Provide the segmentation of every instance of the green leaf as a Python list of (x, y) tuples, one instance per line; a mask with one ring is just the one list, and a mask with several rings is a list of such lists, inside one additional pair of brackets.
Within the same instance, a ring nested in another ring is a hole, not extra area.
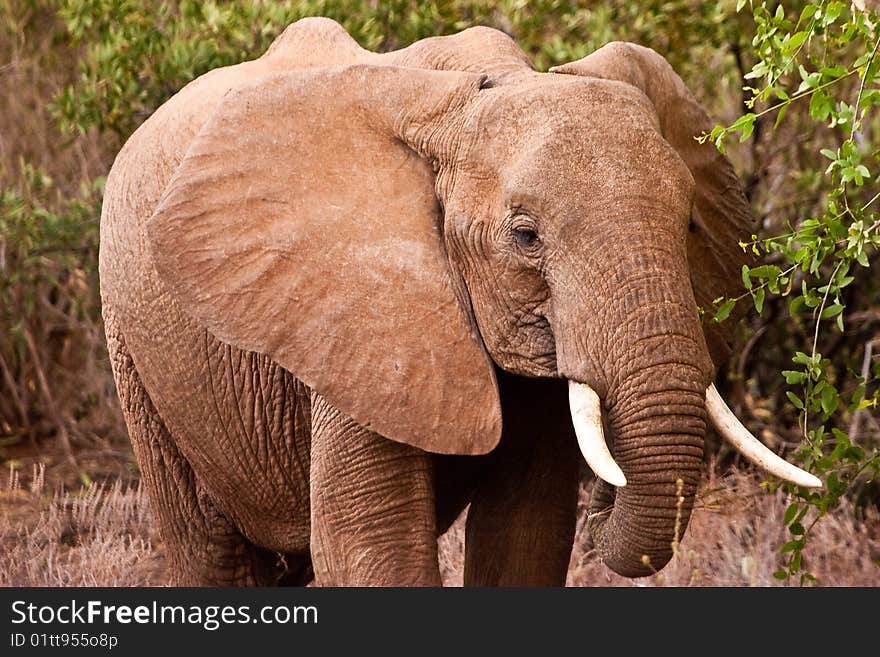
[(728, 299), (717, 309), (713, 322), (720, 323), (727, 319), (735, 306), (737, 300), (733, 299)]
[(784, 524), (787, 525), (791, 523), (798, 511), (799, 507), (798, 503), (791, 503), (787, 508), (784, 515)]
[(822, 389), (821, 398), (821, 405), (822, 409), (826, 415), (830, 415), (835, 412), (839, 404), (839, 397), (835, 388), (831, 386), (827, 386)]
[(847, 448), (844, 455), (846, 459), (851, 461), (855, 463), (858, 463), (864, 460), (866, 455), (865, 451), (860, 447), (856, 445), (852, 445)]
[(780, 569), (773, 572), (773, 577), (779, 580), (784, 580), (788, 578), (788, 574), (785, 570)]
[(826, 319), (834, 317), (838, 315), (843, 311), (844, 307), (841, 303), (836, 303), (827, 307), (822, 311), (821, 315), (821, 319)]
[(804, 410), (804, 405), (802, 401), (795, 394), (790, 391), (786, 391), (786, 395), (791, 402), (796, 408), (800, 410)]
[(829, 2), (825, 9), (825, 15), (822, 21), (823, 25), (826, 26), (830, 25), (835, 22), (844, 10), (845, 6), (842, 2)]
[(812, 95), (809, 106), (809, 111), (811, 118), (821, 121), (827, 120), (834, 106), (833, 101), (828, 94), (818, 88)]
[(815, 88), (819, 85), (820, 75), (818, 72), (808, 73), (803, 65), (799, 65), (798, 70), (802, 80), (800, 87), (798, 88), (798, 92), (804, 91), (808, 89)]
[(789, 51), (790, 53), (794, 51), (798, 48), (805, 42), (809, 35), (806, 31), (800, 31), (792, 35), (788, 43)]
[(828, 67), (824, 67), (820, 69), (820, 73), (823, 77), (832, 78), (839, 78), (843, 76), (847, 73), (847, 69), (845, 67), (838, 65)]
[(745, 142), (751, 135), (753, 133), (756, 116), (754, 113), (747, 113), (739, 118), (731, 127), (731, 130), (737, 129), (741, 130), (740, 143)]
[(753, 278), (767, 278), (776, 277), (781, 273), (781, 269), (777, 266), (773, 265), (764, 265), (750, 269), (749, 276)]
[(782, 373), (788, 385), (796, 385), (804, 383), (807, 379), (807, 374), (801, 371), (785, 370)]
[(859, 102), (859, 109), (863, 110), (873, 106), (880, 105), (880, 89), (867, 89), (869, 90), (864, 90), (861, 98)]
[(791, 103), (787, 103), (781, 106), (778, 111), (777, 116), (774, 122), (774, 129), (778, 128), (787, 112), (787, 111)]
[(801, 12), (798, 22), (798, 24), (804, 23), (806, 21), (811, 21), (819, 15), (819, 10), (817, 6), (813, 4), (807, 4)]

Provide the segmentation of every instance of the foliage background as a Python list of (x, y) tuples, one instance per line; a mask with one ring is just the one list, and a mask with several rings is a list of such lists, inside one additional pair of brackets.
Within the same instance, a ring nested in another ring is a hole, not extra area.
[[(880, 86), (866, 59), (858, 76), (847, 73), (871, 50), (880, 20), (864, 2), (703, 2), (688, 0), (638, 2), (492, 1), (256, 0), (198, 2), (189, 0), (0, 0), (0, 460), (14, 470), (35, 456), (48, 464), (53, 477), (68, 484), (138, 478), (118, 409), (103, 340), (97, 284), (98, 227), (103, 180), (120, 145), (153, 110), (193, 78), (213, 68), (259, 56), (287, 24), (303, 16), (322, 15), (337, 19), (366, 49), (391, 50), (428, 36), (452, 33), (479, 23), (509, 32), (540, 70), (584, 56), (614, 38), (642, 43), (664, 54), (721, 127), (711, 137), (727, 150), (743, 180), (757, 218), (755, 247), (772, 269), (744, 275), (743, 299), (758, 307), (741, 326), (739, 344), (725, 374), (726, 397), (751, 430), (779, 453), (796, 450), (826, 477), (832, 474), (842, 483), (819, 500), (791, 490), (796, 509), (784, 522), (791, 527), (836, 506), (843, 495), (856, 509), (877, 506), (880, 494), (870, 459), (880, 440), (876, 403), (880, 368), (880, 306), (876, 243), (867, 242), (860, 260), (843, 273), (848, 280), (819, 311), (841, 306), (817, 332), (816, 305), (791, 313), (790, 303), (803, 284), (821, 296), (828, 277), (840, 277), (834, 247), (813, 267), (795, 268), (781, 282), (777, 273), (788, 269), (799, 249), (823, 249), (826, 242), (805, 244), (804, 222), (826, 217), (840, 187), (859, 209), (877, 193), (878, 145)], [(723, 470), (738, 458), (712, 440), (706, 457)], [(831, 458), (841, 441), (833, 428), (864, 453), (850, 463), (843, 451), (822, 466), (819, 458)], [(838, 120), (867, 98), (861, 122)], [(796, 575), (797, 546), (791, 548), (782, 576)], [(794, 353), (821, 354), (818, 363), (791, 364)], [(811, 419), (789, 397), (820, 404)], [(870, 222), (871, 209), (858, 218), (842, 217), (843, 240), (855, 219)], [(809, 384), (780, 372), (809, 372), (821, 371)], [(842, 181), (847, 165), (862, 179)], [(834, 389), (835, 402), (821, 389), (819, 381)], [(821, 427), (822, 441), (803, 441)], [(779, 107), (786, 104), (784, 120), (777, 122)], [(860, 28), (845, 40), (847, 25)], [(794, 239), (766, 240), (795, 232)], [(723, 300), (710, 312), (726, 311)]]

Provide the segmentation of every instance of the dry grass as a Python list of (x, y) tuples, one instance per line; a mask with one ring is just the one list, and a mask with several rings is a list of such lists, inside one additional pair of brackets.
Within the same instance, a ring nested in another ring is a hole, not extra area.
[[(735, 472), (720, 479), (714, 477), (705, 483), (699, 495), (691, 521), (677, 556), (660, 572), (654, 576), (633, 580), (616, 575), (602, 564), (592, 547), (582, 516), (570, 564), (567, 585), (572, 586), (716, 586), (720, 587), (797, 585), (775, 579), (771, 574), (781, 566), (779, 548), (789, 537), (781, 519), (789, 501), (783, 492), (767, 494), (760, 487), (758, 478), (751, 474)], [(880, 514), (873, 508), (862, 518), (846, 500), (838, 509), (817, 524), (804, 557), (805, 566), (817, 577), (820, 586), (880, 586)], [(441, 540), (441, 568), (446, 585), (461, 585), (464, 531), (464, 520), (462, 516)], [(589, 492), (583, 489), (580, 506), (585, 510)]]
[[(658, 575), (638, 580), (628, 580), (612, 573), (599, 562), (592, 550), (586, 548), (586, 541), (580, 540), (573, 554), (569, 577), (569, 584), (596, 586), (778, 586), (787, 584), (774, 578), (772, 574), (782, 563), (779, 547), (791, 538), (781, 519), (791, 500), (783, 493), (768, 494), (761, 489), (756, 476), (740, 473), (734, 473), (721, 479), (713, 479), (706, 483), (699, 497), (688, 529), (677, 556)], [(862, 517), (846, 499), (838, 509), (816, 524), (804, 555), (804, 564), (822, 586), (880, 586), (880, 517), (874, 508)]]
[[(138, 485), (96, 485), (78, 492), (48, 492), (43, 467), (36, 465), (26, 485), (13, 470), (0, 491), (0, 586), (139, 586), (162, 585), (167, 582), (164, 558), (144, 490)], [(771, 575), (780, 565), (779, 547), (786, 539), (786, 530), (781, 521), (788, 500), (783, 493), (765, 494), (754, 475), (736, 472), (721, 479), (713, 478), (704, 486), (679, 553), (659, 574), (635, 581), (615, 575), (599, 562), (581, 522), (567, 580), (569, 586), (786, 586)], [(804, 561), (822, 586), (880, 586), (880, 514), (873, 508), (863, 517), (847, 502), (820, 522), (816, 527)], [(461, 586), (464, 551), (464, 513), (440, 541), (440, 564), (445, 585)], [(588, 490), (582, 491), (582, 505), (587, 502)]]
[(77, 493), (65, 492), (50, 493), (46, 490), (43, 467), (35, 467), (29, 486), (23, 487), (16, 473), (11, 471), (6, 485), (0, 492), (0, 586), (149, 586), (163, 583), (165, 575), (161, 550), (155, 549), (154, 527), (146, 496), (141, 486), (125, 487), (118, 481), (111, 485), (94, 485)]

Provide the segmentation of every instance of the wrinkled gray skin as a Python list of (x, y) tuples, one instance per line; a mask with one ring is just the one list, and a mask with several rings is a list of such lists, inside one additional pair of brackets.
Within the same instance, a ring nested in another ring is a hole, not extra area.
[(514, 42), (498, 31), (479, 27), (380, 56), (363, 50), (332, 20), (307, 19), (290, 26), (261, 59), (209, 73), (193, 82), (156, 112), (123, 147), (108, 179), (102, 222), (100, 268), (105, 323), (113, 369), (129, 431), (160, 525), (175, 583), (185, 585), (305, 584), (313, 578), (321, 585), (439, 585), (436, 540), (468, 502), (465, 584), (562, 585), (572, 545), (581, 460), (569, 418), (565, 379), (588, 383), (602, 398), (612, 451), (629, 481), (626, 487), (595, 486), (588, 525), (605, 564), (625, 576), (642, 576), (666, 565), (675, 539), (687, 525), (701, 468), (705, 422), (704, 395), (730, 336), (701, 326), (696, 308), (727, 292), (741, 265), (737, 237), (749, 231), (749, 210), (728, 161), (691, 139), (709, 120), (662, 58), (645, 48), (615, 43), (554, 73), (536, 74)]

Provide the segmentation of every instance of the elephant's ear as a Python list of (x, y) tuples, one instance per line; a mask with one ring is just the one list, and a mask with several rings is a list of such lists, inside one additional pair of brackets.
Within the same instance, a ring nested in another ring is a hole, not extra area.
[[(632, 43), (612, 42), (580, 60), (553, 68), (552, 72), (622, 81), (640, 89), (654, 105), (663, 135), (687, 165), (696, 183), (691, 231), (687, 239), (688, 256), (692, 282), (697, 303), (707, 310), (711, 308), (713, 299), (723, 296), (738, 296), (742, 290), (739, 286), (741, 265), (751, 261), (739, 246), (739, 242), (747, 239), (753, 230), (753, 216), (742, 186), (730, 162), (709, 142), (701, 144), (694, 137), (713, 127), (710, 118), (666, 60), (653, 50)], [(720, 323), (704, 323), (708, 346), (717, 365), (727, 359), (735, 321)]]
[(440, 232), (440, 208), (434, 193), (433, 166), (414, 151), (405, 140), (431, 141), (479, 89), (482, 75), (359, 65), (276, 74), (230, 92), (197, 136), (164, 193), (148, 225), (150, 248), (157, 271), (183, 309), (221, 340), (242, 349), (267, 354), (360, 424), (389, 438), (439, 453), (476, 454), (490, 451), (499, 441), (501, 416), (494, 371), (464, 302), (457, 297)]

